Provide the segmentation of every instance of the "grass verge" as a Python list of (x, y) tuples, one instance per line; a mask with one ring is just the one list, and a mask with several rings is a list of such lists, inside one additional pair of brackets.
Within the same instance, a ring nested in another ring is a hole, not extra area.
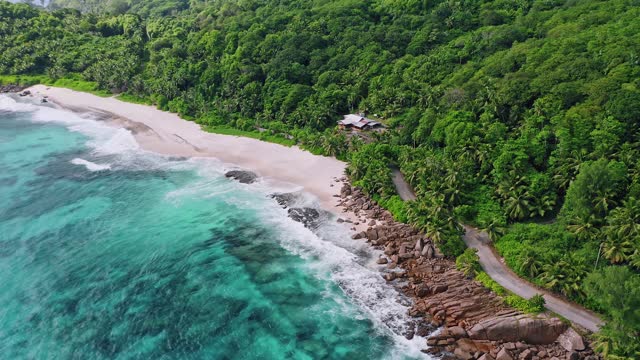
[(476, 276), (475, 279), (487, 288), (503, 298), (506, 305), (507, 305), (525, 313), (529, 313), (536, 314), (545, 311), (544, 303), (544, 299), (540, 294), (536, 295), (529, 299), (526, 299), (518, 295), (512, 293), (504, 288), (492, 279), (483, 271), (479, 271)]
[(153, 105), (153, 102), (149, 99), (142, 97), (126, 93), (123, 93), (116, 96), (117, 99), (126, 102), (137, 104), (149, 105)]
[(5, 85), (12, 84), (24, 86), (30, 86), (38, 84), (66, 88), (77, 91), (86, 92), (103, 97), (108, 97), (113, 95), (111, 92), (99, 89), (97, 83), (83, 80), (77, 77), (73, 77), (57, 79), (52, 79), (45, 75), (0, 75), (0, 84)]
[(270, 142), (290, 147), (296, 144), (294, 140), (286, 138), (282, 136), (276, 135), (271, 135), (264, 132), (261, 133), (259, 132), (241, 130), (229, 127), (223, 126), (203, 126), (203, 129), (209, 132), (218, 134), (236, 136), (252, 138), (268, 142)]

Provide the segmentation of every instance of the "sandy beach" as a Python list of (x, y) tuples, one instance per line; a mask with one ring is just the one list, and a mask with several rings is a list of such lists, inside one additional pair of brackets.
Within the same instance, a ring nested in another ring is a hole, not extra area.
[(212, 157), (246, 170), (250, 170), (265, 178), (301, 186), (303, 190), (316, 196), (321, 206), (345, 219), (361, 223), (355, 227), (357, 231), (365, 230), (368, 219), (363, 223), (352, 213), (343, 213), (337, 206), (340, 185), (334, 180), (343, 176), (346, 163), (330, 157), (314, 155), (295, 146), (290, 147), (249, 138), (217, 134), (206, 132), (196, 123), (182, 119), (176, 114), (159, 110), (152, 106), (124, 102), (112, 97), (107, 98), (63, 88), (36, 85), (28, 89), (36, 96), (47, 96), (49, 101), (62, 108), (77, 112), (93, 112), (100, 115), (112, 125), (129, 129), (143, 149), (166, 155), (192, 157)]

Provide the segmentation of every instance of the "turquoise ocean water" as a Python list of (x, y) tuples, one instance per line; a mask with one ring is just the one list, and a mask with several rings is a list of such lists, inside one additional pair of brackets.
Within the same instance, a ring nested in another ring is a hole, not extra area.
[[(383, 282), (374, 263), (376, 255), (360, 242), (351, 241), (345, 229), (330, 220), (313, 232), (296, 223), (267, 195), (286, 186), (265, 181), (245, 186), (222, 176), (229, 165), (210, 159), (183, 159), (164, 157), (140, 150), (130, 133), (70, 113), (21, 102), (0, 94), (0, 359), (377, 359), (418, 357), (423, 338), (407, 341), (401, 336), (406, 318), (406, 304)], [(299, 200), (313, 203), (312, 196)]]

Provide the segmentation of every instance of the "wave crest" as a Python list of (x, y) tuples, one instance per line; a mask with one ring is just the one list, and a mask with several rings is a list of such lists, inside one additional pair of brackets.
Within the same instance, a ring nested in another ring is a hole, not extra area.
[(93, 172), (100, 171), (110, 170), (111, 166), (108, 164), (97, 164), (87, 160), (79, 158), (74, 158), (71, 162), (72, 164), (85, 166), (88, 170)]
[(32, 112), (38, 110), (38, 106), (24, 102), (19, 102), (12, 98), (6, 95), (0, 95), (0, 112)]

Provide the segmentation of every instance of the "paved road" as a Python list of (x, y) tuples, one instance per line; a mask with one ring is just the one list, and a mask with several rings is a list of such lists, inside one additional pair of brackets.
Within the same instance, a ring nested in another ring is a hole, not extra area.
[(391, 167), (392, 173), (392, 179), (399, 195), (401, 199), (407, 201), (417, 199), (413, 191), (407, 182), (405, 181), (403, 176), (399, 169), (395, 167)]
[(504, 264), (491, 245), (487, 234), (469, 226), (465, 226), (466, 233), (463, 238), (468, 247), (477, 249), (481, 265), (485, 272), (494, 280), (508, 290), (524, 298), (529, 298), (539, 293), (543, 294), (546, 301), (546, 308), (566, 318), (572, 322), (590, 331), (594, 332), (598, 331), (603, 322), (600, 318), (590, 311), (576, 304), (570, 303), (544, 290), (539, 289), (527, 281), (519, 277)]
[[(525, 280), (519, 277), (505, 265), (490, 243), (487, 234), (469, 226), (465, 226), (466, 234), (462, 237), (467, 246), (478, 250), (478, 254), (482, 268), (490, 277), (502, 286), (512, 292), (527, 299), (537, 294), (543, 294), (546, 302), (546, 308), (566, 318), (577, 325), (593, 332), (597, 332), (604, 323), (597, 315), (576, 304), (568, 302), (563, 299), (537, 287)], [(415, 195), (401, 173), (397, 168), (392, 168), (393, 181), (400, 197), (405, 201), (416, 199)]]

